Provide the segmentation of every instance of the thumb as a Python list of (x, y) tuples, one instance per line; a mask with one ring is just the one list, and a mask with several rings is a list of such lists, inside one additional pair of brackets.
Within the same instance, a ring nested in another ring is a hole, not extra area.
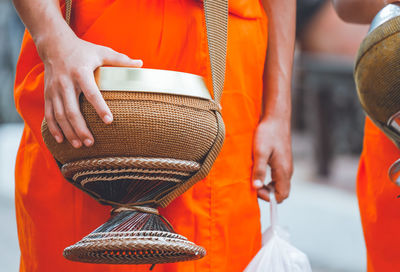
[(267, 166), (268, 160), (265, 156), (256, 156), (254, 159), (253, 169), (252, 180), (253, 185), (252, 183), (254, 189), (260, 189), (264, 186), (264, 182), (266, 177)]
[(132, 59), (130, 58), (126, 55), (115, 51), (110, 48), (106, 47), (103, 47), (102, 58), (103, 58), (102, 65), (118, 66), (127, 67), (132, 67), (139, 68), (143, 66), (143, 61), (138, 59)]

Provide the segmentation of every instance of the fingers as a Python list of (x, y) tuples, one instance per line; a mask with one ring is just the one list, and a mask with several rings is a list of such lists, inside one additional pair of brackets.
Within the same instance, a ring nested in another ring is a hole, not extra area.
[(68, 141), (69, 141), (74, 148), (79, 148), (83, 145), (79, 138), (76, 134), (69, 121), (67, 118), (62, 100), (62, 98), (58, 96), (57, 96), (52, 100), (54, 111), (54, 115), (59, 127), (60, 127)]
[[(262, 188), (263, 188), (265, 179), (266, 177), (267, 166), (268, 162), (269, 152), (260, 152), (257, 150), (254, 150), (254, 154), (253, 175), (252, 177), (253, 181), (253, 188), (258, 190)], [(255, 147), (255, 149), (259, 148)]]
[(66, 138), (76, 149), (83, 145), (90, 146), (94, 143), (94, 139), (88, 128), (80, 111), (79, 102), (79, 94), (81, 91), (100, 117), (106, 124), (110, 124), (113, 120), (113, 116), (102, 96), (95, 81), (93, 71), (102, 65), (137, 67), (142, 67), (143, 63), (141, 60), (134, 60), (109, 48), (100, 46), (77, 39), (68, 44), (63, 44), (63, 50), (53, 55), (46, 57), (45, 66), (45, 117), (47, 121), (49, 130), (57, 142), (61, 143)]
[(103, 62), (102, 65), (122, 66), (125, 67), (134, 67), (139, 68), (143, 66), (143, 61), (141, 60), (136, 60), (132, 59), (125, 55), (117, 52), (107, 47), (102, 47)]
[(271, 175), (272, 179), (275, 183), (275, 196), (278, 203), (280, 203), (288, 197), (290, 192), (290, 182), (293, 171), (293, 167), (291, 157), (291, 153), (287, 154), (280, 154), (280, 156), (273, 156), (270, 161), (271, 171)]
[(69, 123), (76, 135), (84, 145), (88, 147), (92, 145), (94, 141), (93, 137), (87, 126), (85, 121), (81, 113), (79, 105), (79, 95), (77, 91), (71, 91), (69, 92), (64, 92), (63, 102), (66, 116)]
[(103, 121), (104, 123), (109, 124), (113, 122), (113, 116), (109, 108), (101, 94), (96, 84), (92, 71), (88, 70), (84, 70), (82, 69), (80, 73), (76, 75), (77, 84), (78, 84), (84, 95), (89, 102), (94, 108), (97, 113)]
[(82, 143), (86, 146), (91, 146), (94, 141), (93, 137), (90, 132), (80, 111), (78, 98), (79, 100), (78, 92), (75, 91), (74, 85), (70, 81), (63, 79), (58, 79), (57, 81), (46, 88), (46, 94), (51, 94), (50, 96), (46, 96), (45, 105), (45, 116), (48, 126), (50, 132), (58, 143), (63, 142), (63, 134), (74, 148), (81, 148)]
[(270, 194), (271, 192), (275, 192), (275, 182), (271, 181), (268, 185), (263, 185), (263, 187), (261, 189), (257, 190), (258, 197), (264, 200), (269, 202), (270, 200)]
[(257, 190), (258, 199), (259, 198), (260, 198), (265, 201), (269, 202), (270, 201), (269, 192), (270, 192), (266, 186), (264, 185), (262, 188)]
[(46, 100), (45, 103), (45, 119), (47, 123), (48, 128), (50, 132), (57, 142), (57, 143), (61, 143), (63, 140), (64, 139), (63, 134), (58, 125), (54, 116), (54, 113), (52, 103), (50, 100)]

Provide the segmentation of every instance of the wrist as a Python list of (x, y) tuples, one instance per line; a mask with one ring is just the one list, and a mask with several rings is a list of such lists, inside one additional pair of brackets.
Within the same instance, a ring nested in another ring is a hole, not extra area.
[(284, 123), (290, 123), (291, 119), (291, 80), (283, 73), (279, 73), (269, 74), (269, 73), (264, 76), (263, 97), (263, 109), (261, 117), (262, 121), (276, 121)]
[(291, 123), (291, 104), (290, 97), (288, 98), (282, 99), (278, 99), (279, 103), (266, 100), (264, 105), (262, 114), (260, 120), (260, 122), (275, 122), (283, 124), (287, 124), (289, 127)]
[(67, 24), (63, 21), (58, 24), (54, 24), (51, 28), (51, 26), (45, 29), (38, 34), (32, 37), (36, 46), (39, 55), (43, 62), (45, 62), (53, 56), (58, 56), (64, 52), (59, 48), (66, 44), (70, 44), (71, 42), (77, 38), (75, 34)]
[(262, 118), (261, 118), (259, 123), (260, 125), (267, 124), (275, 126), (277, 126), (281, 129), (287, 131), (289, 134), (291, 130), (291, 117), (290, 113), (288, 114), (276, 114), (266, 113), (268, 114), (263, 114)]

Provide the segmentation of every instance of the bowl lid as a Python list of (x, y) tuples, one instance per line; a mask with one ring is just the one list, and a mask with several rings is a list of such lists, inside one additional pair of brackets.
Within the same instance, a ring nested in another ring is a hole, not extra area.
[(212, 98), (206, 85), (203, 77), (193, 74), (167, 70), (140, 68), (114, 67), (99, 67), (95, 72), (95, 79), (98, 86), (101, 91), (120, 91), (143, 92), (161, 93), (196, 97), (211, 100)]
[(396, 3), (389, 4), (387, 5), (379, 11), (372, 21), (368, 33), (372, 32), (375, 29), (384, 23), (398, 16), (400, 16), (400, 2), (394, 2)]

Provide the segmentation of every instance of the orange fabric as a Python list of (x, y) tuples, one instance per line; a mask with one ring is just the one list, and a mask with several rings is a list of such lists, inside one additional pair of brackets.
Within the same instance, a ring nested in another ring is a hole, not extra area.
[[(201, 260), (176, 264), (156, 265), (154, 271), (242, 271), (260, 247), (260, 220), (256, 192), (251, 189), (252, 149), (253, 134), (259, 119), (262, 98), (262, 75), (267, 43), (267, 19), (258, 0), (244, 1), (232, 1), (230, 8), (227, 69), (226, 83), (222, 103), (222, 111), (227, 130), (225, 145), (209, 176), (161, 211), (170, 221), (178, 232), (207, 249), (207, 256)], [(76, 242), (108, 219), (110, 208), (99, 204), (94, 200), (65, 181), (41, 138), (40, 127), (43, 116), (43, 81), (44, 67), (38, 56), (32, 38), (26, 33), (24, 38), (16, 75), (15, 98), (17, 107), (26, 122), (16, 162), (16, 208), (21, 255), (20, 271), (38, 272), (89, 271), (148, 271), (149, 266), (120, 266), (73, 263), (63, 258), (62, 253), (64, 248)], [(192, 0), (135, 0), (80, 0), (73, 3), (72, 26), (78, 36), (88, 41), (110, 47), (131, 57), (143, 59), (145, 67), (182, 71), (202, 75), (210, 79), (207, 47), (201, 2)]]
[(399, 233), (400, 221), (400, 188), (390, 181), (388, 174), (388, 170), (392, 163), (400, 158), (400, 152), (392, 142), (367, 118), (365, 128), (364, 145), (359, 167), (357, 190), (364, 234), (367, 250), (368, 268), (368, 272), (396, 272), (400, 271), (400, 237)]

